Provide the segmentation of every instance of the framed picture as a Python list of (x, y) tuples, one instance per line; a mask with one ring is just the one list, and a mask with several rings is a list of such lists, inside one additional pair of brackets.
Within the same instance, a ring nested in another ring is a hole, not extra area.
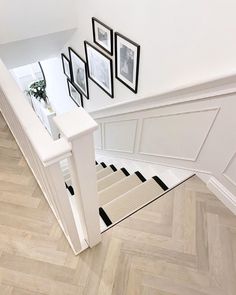
[(124, 84), (131, 90), (135, 93), (137, 93), (138, 85), (139, 64), (140, 52), (140, 47), (139, 45), (120, 34), (116, 32), (115, 35), (115, 49), (116, 53), (115, 62), (116, 68), (115, 75), (118, 80)]
[(113, 55), (113, 30), (109, 27), (94, 17), (93, 16), (92, 21), (93, 37), (94, 43), (95, 43), (107, 52), (112, 55)]
[(87, 70), (87, 66), (85, 62), (73, 49), (69, 47), (69, 53), (71, 65), (71, 69), (72, 79), (71, 79), (74, 84), (79, 90), (82, 94), (84, 94), (88, 99), (89, 97), (88, 85)]
[(68, 87), (68, 91), (70, 96), (73, 100), (79, 107), (83, 107), (83, 102), (82, 95), (73, 84), (70, 80), (67, 80)]
[(112, 60), (104, 54), (98, 50), (92, 45), (86, 41), (84, 42), (85, 48), (86, 56), (88, 67), (88, 72), (89, 78), (93, 81), (101, 88), (111, 97), (113, 98), (113, 73)]
[(67, 78), (71, 80), (71, 71), (70, 60), (63, 54), (61, 54), (61, 56), (63, 68), (64, 73), (67, 77)]

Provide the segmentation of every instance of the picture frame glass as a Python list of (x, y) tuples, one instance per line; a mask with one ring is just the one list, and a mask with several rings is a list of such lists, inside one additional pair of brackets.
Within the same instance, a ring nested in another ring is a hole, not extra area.
[(73, 82), (84, 95), (88, 97), (88, 87), (87, 78), (86, 65), (84, 61), (72, 50), (70, 50), (71, 66), (72, 70)]
[(98, 20), (94, 19), (93, 20), (94, 39), (95, 40), (93, 41), (102, 47), (107, 51), (112, 54), (112, 30), (101, 23)]
[(63, 69), (65, 75), (70, 79), (71, 79), (71, 73), (70, 66), (70, 62), (68, 58), (66, 58), (66, 56), (62, 54), (61, 57), (62, 57)]
[(68, 79), (68, 84), (69, 94), (71, 98), (72, 98), (77, 105), (82, 107), (83, 105), (82, 99), (82, 95)]
[(85, 47), (86, 51), (88, 66), (89, 77), (102, 88), (110, 95), (114, 95), (113, 94), (112, 71), (111, 60), (89, 44), (85, 42)]
[(132, 41), (128, 40), (117, 34), (116, 35), (116, 74), (117, 78), (121, 80), (125, 84), (135, 92), (137, 91), (137, 85), (139, 62), (139, 45), (135, 45)]

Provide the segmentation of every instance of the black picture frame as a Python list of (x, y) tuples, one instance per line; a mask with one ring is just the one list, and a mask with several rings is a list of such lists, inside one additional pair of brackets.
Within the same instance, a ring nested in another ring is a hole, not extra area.
[(112, 98), (114, 97), (113, 80), (113, 68), (112, 59), (107, 56), (90, 43), (86, 41), (84, 41), (85, 50), (87, 63), (88, 67), (88, 75), (91, 80), (96, 84)]
[(69, 57), (68, 59), (67, 56), (65, 54), (61, 53), (61, 57), (63, 69), (63, 71), (67, 78), (71, 80), (71, 65)]
[(128, 88), (135, 93), (137, 93), (138, 89), (139, 66), (140, 60), (140, 45), (139, 45), (121, 34), (115, 31), (115, 77)]
[(92, 17), (92, 21), (93, 39), (94, 43), (111, 55), (113, 55), (113, 29), (108, 26), (96, 18), (94, 17)]
[[(73, 83), (73, 82), (68, 79), (67, 78), (67, 82), (69, 95), (75, 103), (77, 106), (82, 107), (83, 107), (83, 98), (82, 94)], [(76, 94), (79, 97), (75, 97)], [(71, 92), (73, 91), (74, 93)]]
[(87, 64), (86, 63), (70, 46), (68, 49), (69, 50), (69, 54), (71, 66), (71, 80), (73, 83), (82, 94), (88, 99), (89, 99), (89, 95), (88, 78)]

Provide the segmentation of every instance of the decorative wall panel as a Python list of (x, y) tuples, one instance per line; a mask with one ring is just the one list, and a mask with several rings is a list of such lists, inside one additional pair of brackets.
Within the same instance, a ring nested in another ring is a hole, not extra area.
[(134, 149), (136, 133), (137, 120), (126, 120), (122, 121), (118, 121), (108, 122), (104, 123), (104, 149), (107, 150), (117, 151), (129, 153), (133, 153)]
[(197, 158), (213, 124), (219, 109), (215, 108), (213, 109), (199, 110), (188, 112), (168, 114), (161, 116), (146, 118), (143, 121), (142, 133), (140, 138), (139, 153), (149, 155), (172, 158), (192, 161), (196, 161)]

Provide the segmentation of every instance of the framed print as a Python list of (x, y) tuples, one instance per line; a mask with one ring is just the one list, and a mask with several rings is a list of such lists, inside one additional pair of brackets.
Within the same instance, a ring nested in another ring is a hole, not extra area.
[(88, 75), (90, 79), (94, 82), (101, 88), (111, 97), (113, 98), (113, 73), (112, 60), (104, 54), (98, 50), (92, 45), (86, 41), (84, 42), (85, 48), (86, 56), (88, 67)]
[(68, 79), (71, 79), (71, 71), (70, 60), (63, 54), (61, 54), (62, 63), (63, 67), (64, 74), (66, 75)]
[(118, 80), (124, 84), (131, 90), (135, 93), (137, 93), (138, 85), (139, 64), (140, 52), (140, 47), (139, 45), (120, 34), (116, 32), (115, 35), (115, 49), (116, 53), (115, 62), (116, 68), (115, 75)]
[(113, 30), (109, 27), (94, 17), (92, 19), (93, 38), (94, 43), (95, 43), (107, 52), (112, 55), (113, 55)]
[(69, 47), (69, 53), (71, 65), (71, 69), (72, 79), (71, 79), (74, 84), (82, 94), (84, 94), (88, 99), (89, 97), (88, 85), (87, 70), (87, 66), (85, 62), (73, 49)]
[(73, 84), (70, 80), (67, 80), (68, 87), (68, 91), (70, 96), (73, 100), (79, 107), (83, 107), (83, 102), (82, 95)]

